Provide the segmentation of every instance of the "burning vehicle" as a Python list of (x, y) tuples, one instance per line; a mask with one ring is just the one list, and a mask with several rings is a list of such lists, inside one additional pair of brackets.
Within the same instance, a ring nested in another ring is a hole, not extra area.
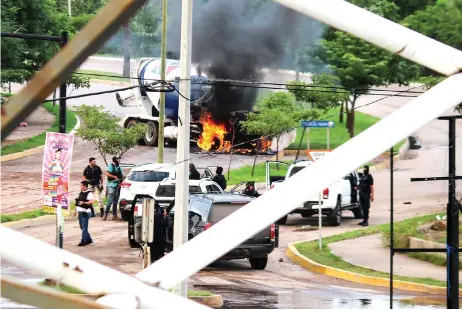
[[(239, 123), (245, 119), (245, 115), (251, 110), (243, 111), (232, 111), (228, 109), (234, 105), (227, 105), (228, 100), (216, 94), (218, 89), (223, 89), (225, 85), (215, 85), (207, 84), (207, 76), (193, 69), (191, 73), (191, 92), (189, 96), (191, 101), (190, 110), (191, 114), (190, 133), (191, 143), (196, 146), (193, 150), (200, 151), (210, 151), (224, 153), (251, 154), (270, 152), (271, 141), (259, 136), (245, 134)], [(125, 128), (140, 123), (146, 123), (146, 131), (143, 141), (147, 146), (157, 146), (160, 106), (159, 108), (160, 92), (154, 91), (147, 91), (141, 87), (116, 93), (116, 98), (119, 105), (124, 108), (138, 108), (141, 114), (127, 114), (123, 122)], [(178, 137), (178, 114), (179, 94), (175, 92), (166, 92), (165, 104), (164, 139), (168, 144), (175, 145)], [(139, 86), (144, 86), (153, 80), (160, 79), (160, 58), (143, 58), (139, 61), (132, 63), (132, 84)], [(166, 80), (177, 80), (179, 73), (179, 61), (172, 59), (167, 59)], [(177, 81), (172, 83), (178, 90), (180, 85)]]

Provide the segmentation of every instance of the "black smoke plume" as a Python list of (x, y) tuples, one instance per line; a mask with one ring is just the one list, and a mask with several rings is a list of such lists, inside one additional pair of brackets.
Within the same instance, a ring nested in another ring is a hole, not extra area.
[[(271, 1), (263, 0), (215, 0), (201, 1), (195, 0), (193, 10), (192, 49), (192, 63), (198, 65), (202, 71), (211, 79), (254, 80), (262, 81), (263, 76), (260, 69), (280, 66), (287, 58), (288, 46), (296, 47), (301, 44), (310, 44), (321, 34), (321, 26), (310, 19)], [(234, 111), (251, 110), (256, 100), (258, 90), (254, 88), (234, 87), (225, 82), (215, 84), (215, 92), (213, 98), (206, 103), (215, 120), (224, 120)], [(180, 39), (181, 1), (173, 0), (168, 10), (174, 14), (170, 15), (168, 41), (168, 49), (171, 53), (179, 54)], [(273, 81), (271, 77), (267, 77), (267, 81)]]

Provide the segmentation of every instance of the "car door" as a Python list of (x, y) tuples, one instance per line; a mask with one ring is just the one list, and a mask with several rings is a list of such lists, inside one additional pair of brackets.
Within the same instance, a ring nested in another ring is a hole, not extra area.
[(248, 181), (244, 181), (239, 183), (230, 189), (228, 192), (234, 194), (242, 194), (244, 191), (246, 187), (246, 185)]
[(270, 190), (273, 183), (273, 182), (277, 181), (281, 181), (285, 180), (285, 178), (288, 168), (289, 170), (290, 165), (284, 162), (276, 161), (266, 161), (266, 191)]
[(342, 201), (342, 204), (343, 206), (351, 204), (352, 182), (354, 179), (354, 175), (351, 173), (350, 173), (341, 180)]

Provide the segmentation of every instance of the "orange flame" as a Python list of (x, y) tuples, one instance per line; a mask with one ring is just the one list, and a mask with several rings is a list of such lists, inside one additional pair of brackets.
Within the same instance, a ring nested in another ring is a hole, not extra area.
[[(224, 136), (227, 131), (224, 125), (220, 125), (215, 123), (211, 118), (211, 114), (209, 113), (202, 117), (200, 121), (203, 126), (203, 129), (201, 135), (197, 144), (201, 148), (208, 151), (213, 147), (217, 150), (222, 151), (224, 144)], [(216, 145), (218, 139), (220, 145)]]

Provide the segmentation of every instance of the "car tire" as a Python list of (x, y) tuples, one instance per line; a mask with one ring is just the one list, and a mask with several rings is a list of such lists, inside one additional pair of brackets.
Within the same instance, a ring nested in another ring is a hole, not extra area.
[(288, 217), (287, 215), (283, 217), (276, 222), (280, 225), (285, 225), (287, 223)]
[(363, 219), (363, 211), (359, 203), (358, 203), (356, 208), (354, 209), (352, 209), (352, 211), (354, 215), (355, 219)]
[(252, 269), (259, 270), (263, 270), (266, 268), (268, 260), (268, 257), (264, 257), (262, 258), (250, 258), (249, 261)]
[(328, 216), (328, 223), (332, 226), (340, 226), (342, 218), (341, 198), (340, 196), (337, 200), (336, 206), (331, 211)]
[[(126, 129), (131, 128), (137, 125), (138, 123), (138, 121), (134, 119), (130, 119), (126, 124)], [(138, 143), (142, 145), (146, 144), (145, 143), (144, 139), (142, 138), (138, 140)]]
[(158, 131), (156, 123), (152, 121), (148, 121), (147, 123), (146, 121), (146, 131), (144, 137), (144, 141), (147, 146), (156, 146), (158, 141), (157, 142), (158, 135)]

